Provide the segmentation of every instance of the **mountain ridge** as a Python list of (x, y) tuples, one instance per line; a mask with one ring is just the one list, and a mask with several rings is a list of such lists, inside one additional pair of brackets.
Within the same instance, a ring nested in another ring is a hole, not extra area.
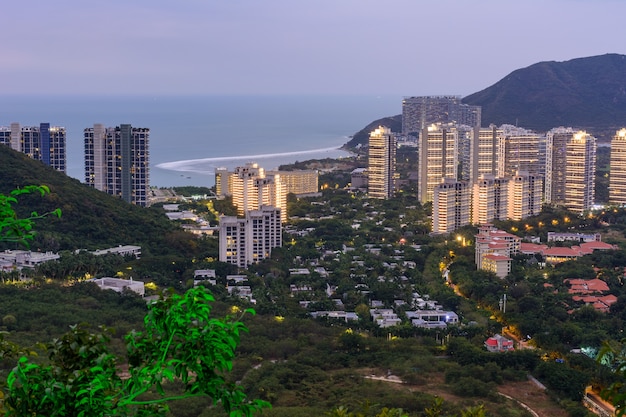
[[(482, 106), (482, 126), (510, 124), (538, 131), (546, 131), (554, 127), (565, 126), (589, 131), (601, 140), (610, 138), (615, 131), (626, 126), (626, 55), (607, 53), (607, 54), (573, 59), (565, 61), (543, 61), (513, 71), (491, 86), (462, 98), (464, 104)], [(401, 132), (402, 114), (377, 119), (356, 133), (344, 147), (353, 149), (366, 144), (373, 127), (384, 124), (395, 132)]]

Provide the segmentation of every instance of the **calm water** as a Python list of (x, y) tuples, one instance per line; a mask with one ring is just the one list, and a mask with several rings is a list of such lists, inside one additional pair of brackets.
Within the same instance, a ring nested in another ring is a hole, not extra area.
[(25, 126), (48, 122), (55, 126), (64, 126), (67, 131), (67, 151), (68, 175), (83, 181), (84, 176), (83, 153), (83, 129), (97, 123), (113, 126), (125, 123), (138, 127), (147, 127), (151, 129), (150, 144), (151, 185), (162, 187), (181, 185), (213, 186), (214, 182), (213, 169), (222, 166), (230, 168), (249, 162), (257, 162), (268, 170), (281, 164), (316, 158), (343, 156), (347, 153), (336, 149), (348, 141), (349, 137), (374, 120), (386, 116), (401, 114), (401, 96), (228, 96), (174, 97), (66, 96), (62, 97), (2, 96), (0, 100), (0, 126), (7, 126), (13, 121)]

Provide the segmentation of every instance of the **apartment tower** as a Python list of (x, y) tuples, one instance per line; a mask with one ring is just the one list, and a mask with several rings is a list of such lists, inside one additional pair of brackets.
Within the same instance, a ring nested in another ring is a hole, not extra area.
[(259, 210), (246, 211), (245, 218), (239, 218), (232, 216), (220, 216), (219, 243), (219, 260), (233, 264), (243, 268), (269, 257), (273, 248), (282, 246), (282, 230), (280, 208), (274, 207), (262, 206)]
[(596, 138), (583, 131), (579, 131), (574, 134), (568, 143), (566, 149), (566, 156), (565, 179), (566, 185), (564, 205), (570, 210), (581, 213), (592, 208), (595, 198), (596, 144)]
[(543, 176), (545, 173), (545, 136), (539, 134), (525, 129), (509, 125), (501, 126), (504, 137), (504, 143), (502, 152), (504, 163), (499, 169), (498, 176), (502, 177), (507, 176), (514, 176), (520, 171), (528, 172), (530, 174)]
[(369, 142), (368, 165), (368, 197), (372, 198), (383, 199), (390, 198), (393, 194), (394, 188), (396, 161), (396, 140), (394, 135), (388, 127), (380, 126), (370, 133)]
[(471, 220), (471, 189), (470, 184), (466, 181), (460, 181), (450, 178), (446, 178), (434, 188), (434, 193), (432, 223), (432, 232), (437, 234), (444, 233), (450, 233), (459, 228), (470, 224)]
[(508, 188), (508, 217), (513, 220), (520, 220), (540, 213), (543, 197), (543, 176), (532, 174), (524, 171), (520, 171), (510, 178)]
[(477, 224), (485, 224), (490, 223), (494, 220), (507, 220), (508, 216), (509, 178), (497, 178), (490, 174), (484, 174), (473, 184), (472, 207), (472, 223)]
[(459, 133), (455, 124), (432, 124), (422, 130), (418, 142), (418, 202), (423, 203), (433, 201), (434, 197), (434, 190), (445, 178), (457, 180), (458, 160), (458, 141)]
[(129, 124), (106, 128), (101, 124), (94, 124), (94, 128), (85, 128), (84, 133), (85, 155), (85, 183), (99, 190), (121, 198), (125, 201), (141, 206), (146, 206), (149, 189), (149, 128), (134, 128)]
[(434, 123), (454, 123), (458, 125), (466, 125), (472, 127), (479, 127), (481, 124), (481, 107), (462, 104), (461, 97), (455, 96), (420, 96), (416, 97), (404, 97), (402, 104), (402, 134), (406, 136), (412, 136), (416, 137), (421, 133), (423, 129)]
[(546, 203), (564, 204), (565, 200), (566, 180), (566, 176), (565, 169), (567, 165), (567, 147), (576, 132), (571, 128), (558, 127), (549, 131), (546, 136), (546, 159), (544, 199)]
[(617, 205), (626, 205), (626, 128), (621, 128), (613, 137), (611, 143), (610, 163), (609, 190), (609, 203)]

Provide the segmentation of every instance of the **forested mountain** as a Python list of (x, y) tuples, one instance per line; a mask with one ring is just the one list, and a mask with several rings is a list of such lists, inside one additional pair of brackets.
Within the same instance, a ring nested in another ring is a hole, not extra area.
[[(611, 136), (617, 129), (626, 126), (626, 55), (606, 54), (597, 56), (574, 59), (562, 62), (551, 61), (541, 62), (514, 71), (493, 85), (463, 98), (465, 104), (478, 105), (482, 107), (482, 126), (510, 124), (539, 131), (545, 131), (557, 126), (568, 126), (587, 130), (599, 138)], [(401, 132), (402, 116), (396, 115), (376, 120), (354, 135), (345, 147), (353, 148), (366, 144), (371, 130), (381, 124), (385, 125), (395, 132)]]
[(593, 130), (617, 129), (626, 125), (626, 56), (617, 54), (607, 54), (598, 56), (574, 59), (562, 62), (542, 62), (514, 71), (492, 86), (463, 98), (463, 103), (482, 106), (482, 125), (486, 126), (492, 123), (498, 125), (506, 123), (542, 131), (559, 126), (571, 126)]
[(36, 195), (21, 195), (16, 208), (23, 216), (35, 211), (41, 214), (60, 208), (63, 215), (59, 218), (51, 216), (36, 223), (37, 235), (32, 245), (33, 250), (49, 251), (104, 248), (121, 244), (137, 245), (154, 254), (162, 253), (168, 248), (190, 239), (191, 235), (183, 232), (169, 221), (162, 211), (139, 207), (125, 202), (120, 199), (94, 189), (47, 166), (5, 146), (0, 146), (0, 192), (5, 194), (13, 189), (30, 185), (47, 185), (50, 189), (50, 194), (43, 197)]

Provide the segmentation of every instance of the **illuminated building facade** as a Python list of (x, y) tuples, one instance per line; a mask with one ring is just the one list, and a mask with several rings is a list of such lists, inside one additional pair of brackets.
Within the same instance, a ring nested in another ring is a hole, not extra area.
[(149, 188), (149, 128), (135, 128), (128, 124), (106, 128), (101, 124), (94, 124), (93, 128), (84, 128), (85, 170), (85, 184), (112, 195), (117, 196), (130, 203), (146, 207)]
[(32, 159), (40, 161), (58, 171), (66, 173), (66, 131), (65, 127), (50, 126), (50, 123), (42, 123), (38, 126), (22, 126), (18, 123), (11, 123), (10, 127), (0, 127), (0, 143), (8, 146), (17, 151), (25, 154)]
[(458, 139), (459, 133), (455, 124), (433, 124), (422, 130), (418, 142), (418, 201), (422, 204), (433, 200), (435, 187), (442, 183), (442, 179), (450, 179), (457, 180), (458, 162)]
[(611, 143), (610, 163), (609, 186), (609, 203), (617, 205), (626, 205), (626, 128), (621, 128), (613, 137)]
[(568, 143), (566, 149), (566, 156), (565, 179), (566, 185), (564, 206), (575, 212), (581, 213), (592, 208), (595, 198), (596, 144), (596, 138), (583, 131), (579, 131), (574, 134)]
[(285, 187), (285, 191), (287, 194), (291, 193), (298, 195), (311, 194), (319, 191), (319, 172), (316, 170), (295, 170), (293, 171), (267, 171), (267, 176), (275, 176), (280, 175), (281, 181)]
[(219, 168), (215, 171), (216, 179), (216, 193), (219, 197), (232, 196), (233, 205), (237, 206), (238, 216), (244, 216), (247, 211), (257, 210), (262, 206), (273, 206), (280, 209), (283, 221), (287, 220), (287, 207), (286, 196), (289, 191), (283, 179), (289, 172), (273, 171), (267, 172), (256, 163), (248, 163), (244, 166), (236, 167), (231, 173), (225, 168)]
[(381, 126), (370, 133), (369, 141), (368, 162), (368, 198), (386, 199), (392, 196), (394, 191), (394, 187), (396, 163), (396, 140), (394, 135), (388, 127)]
[(513, 220), (520, 220), (540, 213), (543, 197), (543, 176), (531, 174), (522, 171), (510, 178), (508, 189), (508, 217)]
[(470, 158), (471, 159), (470, 180), (474, 182), (484, 175), (497, 177), (504, 172), (504, 168), (499, 168), (499, 163), (505, 160), (504, 153), (504, 131), (493, 125), (487, 128), (474, 128), (472, 132), (472, 139), (471, 144), (472, 148)]
[(574, 136), (575, 131), (571, 128), (560, 127), (549, 131), (546, 136), (546, 158), (545, 181), (545, 199), (546, 203), (562, 204), (565, 202), (566, 178), (565, 170), (567, 163), (567, 146)]
[(472, 215), (472, 222), (475, 224), (483, 224), (492, 222), (494, 220), (508, 220), (508, 193), (509, 179), (503, 178), (496, 178), (492, 175), (484, 175), (473, 184)]
[(470, 184), (466, 181), (458, 181), (451, 178), (446, 178), (434, 188), (433, 212), (432, 217), (432, 232), (438, 234), (445, 233), (449, 233), (463, 226), (470, 224), (471, 220), (471, 189)]
[(219, 243), (219, 260), (236, 265), (243, 268), (269, 257), (273, 248), (282, 246), (282, 229), (280, 208), (263, 206), (259, 210), (246, 211), (245, 218), (239, 218), (232, 216), (220, 216)]
[(513, 176), (520, 171), (528, 172), (530, 174), (543, 176), (545, 169), (545, 136), (533, 132), (522, 128), (508, 125), (502, 126), (504, 138), (503, 152), (502, 152), (504, 164), (499, 167), (497, 176), (501, 177), (508, 176)]

